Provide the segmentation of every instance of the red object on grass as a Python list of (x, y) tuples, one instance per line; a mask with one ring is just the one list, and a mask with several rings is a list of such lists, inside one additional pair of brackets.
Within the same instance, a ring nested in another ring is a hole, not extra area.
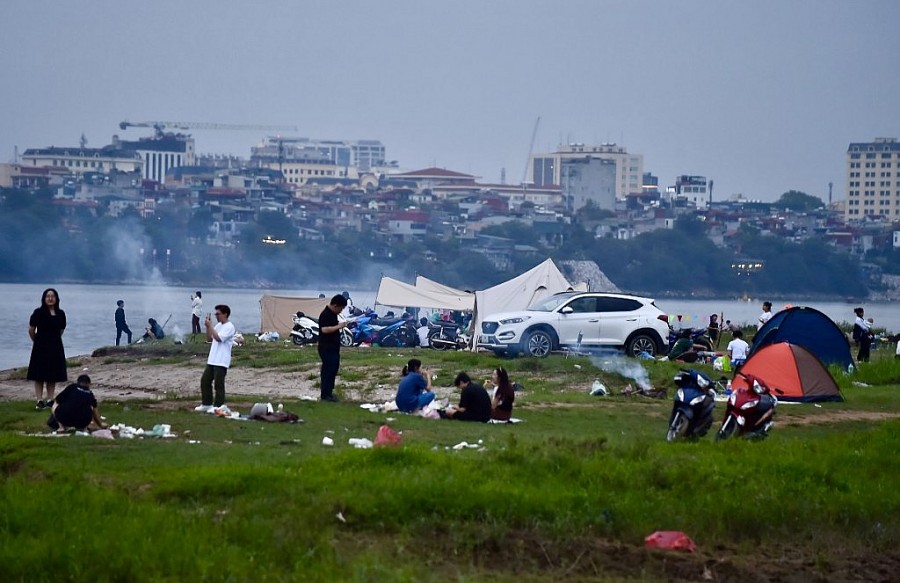
[(678, 550), (691, 552), (695, 552), (697, 548), (696, 545), (688, 535), (680, 531), (657, 531), (645, 537), (645, 546), (651, 548), (657, 548), (669, 550)]
[(402, 436), (387, 425), (383, 425), (378, 429), (374, 443), (375, 446), (394, 446), (402, 444)]

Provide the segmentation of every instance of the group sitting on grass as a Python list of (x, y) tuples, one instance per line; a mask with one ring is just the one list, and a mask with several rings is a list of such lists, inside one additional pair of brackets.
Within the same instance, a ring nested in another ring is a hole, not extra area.
[[(468, 374), (464, 372), (459, 373), (454, 381), (454, 386), (461, 391), (460, 399), (458, 405), (449, 407), (439, 412), (441, 418), (469, 421), (485, 422), (492, 420), (508, 421), (511, 417), (515, 394), (507, 372), (503, 367), (497, 367), (493, 372), (491, 379), (485, 381), (485, 385), (491, 383), (494, 387), (493, 399), (484, 387), (472, 381)], [(411, 413), (424, 409), (434, 401), (435, 395), (432, 389), (432, 376), (429, 369), (422, 370), (421, 360), (413, 358), (403, 368), (395, 400), (398, 410)]]

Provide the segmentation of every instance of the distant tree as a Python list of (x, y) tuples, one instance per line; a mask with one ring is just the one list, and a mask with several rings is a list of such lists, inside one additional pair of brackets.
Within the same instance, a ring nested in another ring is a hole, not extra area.
[(805, 212), (814, 210), (825, 207), (824, 202), (819, 198), (800, 191), (791, 190), (782, 194), (780, 198), (774, 203), (775, 206), (799, 212)]

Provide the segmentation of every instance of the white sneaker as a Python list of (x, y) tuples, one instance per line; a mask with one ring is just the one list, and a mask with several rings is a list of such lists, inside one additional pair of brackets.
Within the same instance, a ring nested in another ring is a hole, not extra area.
[(202, 404), (194, 408), (194, 411), (203, 413), (207, 413), (212, 411), (215, 407), (212, 405), (204, 405)]

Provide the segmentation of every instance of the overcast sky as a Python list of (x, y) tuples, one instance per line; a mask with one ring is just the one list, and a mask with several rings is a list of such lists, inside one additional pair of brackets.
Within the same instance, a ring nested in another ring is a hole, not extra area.
[[(897, 0), (852, 1), (738, 0), (465, 0), (457, 1), (289, 0), (246, 2), (226, 0), (91, 0), (87, 2), (1, 0), (0, 162), (12, 161), (14, 149), (77, 145), (83, 131), (92, 147), (107, 145), (114, 133), (131, 140), (147, 133), (140, 129), (118, 130), (119, 121), (173, 121), (297, 125), (301, 136), (325, 139), (379, 139), (405, 170), (436, 166), (477, 175), (485, 182), (499, 182), (502, 167), (510, 184), (521, 182), (536, 118), (541, 117), (533, 152), (549, 151), (566, 142), (615, 142), (644, 155), (644, 168), (669, 186), (679, 174), (700, 174), (715, 180), (714, 199), (737, 193), (768, 201), (793, 188), (827, 199), (828, 181), (834, 182), (834, 200), (844, 198), (845, 154), (849, 142), (900, 136), (900, 7)], [(246, 155), (265, 131), (194, 131), (198, 152)]]

